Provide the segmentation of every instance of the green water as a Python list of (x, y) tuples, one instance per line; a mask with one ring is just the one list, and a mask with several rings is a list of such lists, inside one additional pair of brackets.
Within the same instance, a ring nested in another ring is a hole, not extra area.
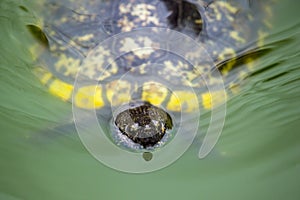
[(27, 36), (20, 19), (29, 21), (16, 6), (20, 4), (1, 1), (0, 18), (0, 92), (0, 191), (0, 199), (123, 199), (299, 199), (300, 169), (300, 36), (300, 15), (296, 1), (291, 0), (278, 2), (274, 7), (275, 12), (274, 28), (266, 39), (266, 46), (273, 50), (260, 58), (258, 70), (249, 79), (242, 92), (228, 102), (228, 108), (224, 130), (213, 152), (202, 161), (197, 158), (198, 146), (194, 145), (182, 157), (169, 167), (152, 173), (138, 175), (121, 173), (104, 166), (93, 158), (82, 145), (76, 133), (66, 126), (65, 132), (52, 130), (58, 124), (67, 124), (71, 115), (71, 105), (51, 96), (31, 73), (30, 56), (26, 47), (26, 41), (20, 40)]

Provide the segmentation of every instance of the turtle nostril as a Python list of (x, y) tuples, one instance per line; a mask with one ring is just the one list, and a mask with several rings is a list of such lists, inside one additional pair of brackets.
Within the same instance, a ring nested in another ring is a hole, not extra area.
[(165, 135), (167, 130), (172, 128), (172, 120), (169, 114), (162, 109), (152, 105), (146, 102), (142, 102), (144, 103), (137, 105), (139, 106), (132, 107), (123, 111), (118, 114), (114, 122), (120, 132), (134, 142), (144, 147), (142, 148), (152, 147), (158, 143)]

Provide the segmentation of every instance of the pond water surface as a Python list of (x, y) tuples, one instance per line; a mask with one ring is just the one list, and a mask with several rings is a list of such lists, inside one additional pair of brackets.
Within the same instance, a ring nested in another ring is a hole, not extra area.
[(70, 104), (63, 102), (49, 94), (31, 72), (30, 55), (25, 47), (27, 41), (21, 41), (25, 34), (17, 10), (19, 4), (6, 0), (0, 3), (0, 92), (0, 199), (138, 199), (294, 199), (300, 199), (300, 168), (300, 33), (299, 3), (293, 0), (281, 1), (274, 6), (274, 17), (273, 28), (267, 37), (265, 46), (272, 50), (260, 57), (258, 70), (250, 76), (242, 91), (228, 102), (225, 126), (221, 136), (214, 150), (205, 159), (199, 160), (197, 156), (199, 147), (197, 142), (178, 160), (167, 168), (148, 174), (128, 174), (116, 171), (105, 166), (93, 158), (83, 146), (74, 129), (67, 126), (59, 130), (52, 129), (59, 124), (68, 124), (72, 113)]

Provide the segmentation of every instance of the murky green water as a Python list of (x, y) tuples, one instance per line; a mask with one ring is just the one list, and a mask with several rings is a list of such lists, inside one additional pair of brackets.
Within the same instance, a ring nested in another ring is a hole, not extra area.
[(131, 199), (268, 199), (299, 199), (300, 166), (300, 26), (299, 3), (291, 0), (279, 2), (274, 8), (275, 18), (274, 27), (266, 41), (266, 46), (273, 50), (260, 58), (258, 70), (249, 79), (242, 92), (229, 101), (225, 127), (220, 139), (214, 151), (202, 161), (197, 158), (198, 148), (196, 143), (180, 159), (170, 166), (154, 173), (137, 175), (121, 173), (106, 167), (97, 161), (86, 151), (75, 132), (67, 125), (63, 131), (52, 130), (58, 124), (67, 124), (71, 115), (71, 105), (51, 96), (31, 73), (30, 57), (22, 38), (27, 37), (17, 13), (21, 14), (15, 6), (19, 4), (1, 2), (0, 17), (0, 92), (0, 129), (0, 199)]

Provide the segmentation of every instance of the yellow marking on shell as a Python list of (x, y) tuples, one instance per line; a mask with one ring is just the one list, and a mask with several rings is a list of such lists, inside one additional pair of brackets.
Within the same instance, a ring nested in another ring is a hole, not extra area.
[[(225, 17), (231, 21), (234, 21), (234, 18), (230, 15), (226, 15), (226, 13), (224, 17), (222, 12), (219, 11), (221, 10), (225, 11), (225, 12), (233, 14), (237, 12), (237, 8), (233, 6), (226, 2), (219, 1), (215, 1), (211, 6), (212, 9), (214, 9), (214, 17), (217, 21), (221, 21), (223, 16), (224, 18)], [(208, 19), (209, 21), (211, 20), (209, 19)]]
[(134, 5), (132, 10), (131, 13), (134, 16), (138, 16), (140, 20), (144, 21), (148, 19), (147, 18), (151, 15), (151, 10), (155, 10), (155, 6), (143, 3), (139, 3), (141, 4)]
[(56, 32), (55, 31), (51, 29), (49, 33), (50, 36), (55, 36), (56, 34)]
[(33, 70), (33, 71), (35, 75), (36, 75), (43, 84), (47, 84), (50, 79), (53, 78), (52, 72), (51, 74), (49, 71), (48, 71), (40, 67), (38, 67)]
[(232, 48), (226, 48), (220, 53), (219, 58), (221, 60), (223, 60), (228, 58), (228, 56), (230, 57), (234, 57), (236, 54), (235, 50)]
[(190, 91), (173, 91), (170, 97), (170, 99), (168, 103), (167, 104), (167, 109), (171, 111), (178, 112), (191, 112), (195, 111), (199, 109), (199, 105), (197, 96), (194, 92)]
[(149, 16), (146, 21), (142, 22), (142, 26), (145, 26), (151, 23), (155, 24), (156, 25), (160, 25), (160, 23), (158, 17), (154, 16)]
[(234, 94), (238, 94), (241, 90), (240, 86), (239, 85), (234, 83), (230, 83), (229, 86), (230, 91)]
[(222, 15), (221, 12), (217, 11), (219, 10), (217, 8), (215, 13), (216, 15), (216, 20), (219, 21), (222, 19)]
[(66, 17), (62, 17), (60, 20), (61, 24), (62, 23), (68, 22), (68, 18)]
[(98, 109), (102, 108), (105, 104), (105, 103), (102, 97), (102, 93), (103, 91), (101, 86), (97, 85), (88, 85), (90, 86), (85, 86), (80, 88), (75, 92), (74, 97), (74, 101), (73, 101), (77, 107), (87, 109)]
[(253, 15), (249, 14), (247, 16), (249, 20), (249, 21), (253, 21), (254, 19)]
[(255, 68), (255, 64), (254, 63), (255, 59), (252, 57), (248, 57), (245, 61), (246, 64), (248, 69), (251, 70), (253, 70)]
[(245, 39), (239, 36), (239, 32), (235, 31), (231, 31), (230, 33), (230, 37), (234, 38), (235, 40), (239, 42), (244, 43), (246, 42)]
[(152, 41), (149, 37), (139, 37), (137, 40), (141, 43), (143, 43), (144, 47), (152, 47), (153, 43), (153, 39)]
[[(125, 52), (129, 52), (133, 50), (134, 55), (135, 55), (141, 59), (146, 58), (148, 58), (154, 51), (152, 47), (144, 48), (139, 45), (133, 38), (125, 38), (121, 41), (122, 47), (121, 46), (120, 51)], [(144, 37), (138, 39), (143, 41), (147, 44), (149, 41)]]
[(168, 89), (161, 84), (156, 82), (145, 82), (143, 85), (142, 95), (142, 99), (143, 101), (147, 101), (152, 104), (157, 106), (162, 104), (168, 94)]
[[(118, 71), (118, 67), (114, 61), (109, 50), (108, 50), (103, 47), (100, 46), (93, 50), (92, 55), (88, 56), (84, 61), (82, 66), (82, 71), (85, 75), (91, 79), (93, 79), (97, 78), (97, 80), (101, 81), (111, 76)], [(110, 63), (109, 67), (103, 64), (108, 63)]]
[[(156, 25), (159, 25), (159, 19), (152, 11), (156, 9), (155, 6), (148, 4), (144, 3), (134, 4), (130, 4), (130, 3), (126, 5), (124, 4), (120, 4), (119, 6), (119, 10), (120, 14), (124, 15), (123, 19), (122, 19), (118, 21), (119, 27), (122, 27), (122, 31), (128, 31), (133, 30), (131, 29), (135, 27), (135, 24), (141, 24), (143, 27), (152, 23)], [(135, 18), (132, 20), (128, 20), (127, 14), (129, 14)]]
[(87, 18), (86, 16), (82, 15), (80, 15), (78, 19), (79, 19), (80, 22), (84, 22)]
[(58, 79), (56, 79), (48, 86), (49, 88), (49, 92), (54, 95), (57, 96), (65, 101), (69, 99), (70, 99), (72, 92), (74, 87), (73, 86)]
[(264, 44), (264, 38), (267, 34), (267, 33), (261, 30), (259, 30), (258, 33), (258, 40), (257, 45), (259, 46), (263, 46)]
[(78, 70), (80, 65), (80, 61), (79, 59), (75, 59), (71, 57), (67, 57), (65, 54), (61, 54), (58, 60), (55, 64), (55, 67), (57, 71), (61, 71), (62, 68), (64, 71), (64, 75), (67, 76), (76, 74)]
[(71, 48), (78, 47), (78, 44), (73, 40), (69, 40), (67, 44), (66, 46), (65, 44), (66, 47)]
[[(35, 72), (34, 73), (44, 85), (47, 85), (49, 92), (55, 96), (56, 96), (65, 101), (69, 100), (72, 94), (73, 89), (74, 89), (73, 85), (71, 85), (58, 79), (54, 77), (52, 73), (45, 69), (41, 68), (35, 68), (33, 72)], [(52, 78), (53, 81), (49, 83), (49, 82)]]
[[(49, 48), (51, 52), (55, 52), (58, 48), (58, 46), (55, 44), (50, 45), (50, 48)], [(59, 48), (59, 49), (60, 49), (61, 48)]]
[(131, 4), (127, 4), (121, 3), (119, 6), (119, 13), (121, 14), (125, 14), (130, 13), (131, 8)]
[(220, 1), (218, 2), (220, 6), (226, 8), (229, 12), (234, 13), (236, 13), (238, 11), (237, 7), (235, 7), (228, 3), (223, 1)]
[(168, 60), (164, 62), (164, 66), (165, 65), (167, 69), (171, 69), (174, 68), (173, 63), (169, 60)]
[(122, 32), (127, 32), (131, 31), (134, 27), (135, 26), (133, 22), (129, 20), (127, 16), (124, 16), (122, 19), (118, 20), (118, 27), (121, 27)]
[(120, 51), (125, 52), (129, 52), (130, 50), (139, 48), (139, 46), (134, 39), (127, 37), (128, 38), (124, 38), (121, 42), (122, 46), (120, 49)]
[(122, 104), (127, 103), (131, 100), (131, 91), (133, 90), (132, 85), (130, 82), (122, 80), (117, 80), (106, 84), (106, 96), (108, 100), (112, 106), (117, 106)]
[[(116, 74), (118, 72), (119, 68), (119, 67), (116, 62), (115, 62), (113, 58), (110, 58), (106, 61), (109, 63), (110, 63), (110, 65), (109, 72), (113, 74)], [(109, 70), (107, 69), (102, 69), (105, 70)]]
[[(87, 20), (89, 17), (90, 16), (79, 14), (75, 14), (71, 16), (73, 17), (72, 18), (79, 22), (83, 22)], [(86, 10), (82, 9), (83, 12)]]
[(245, 79), (249, 73), (250, 72), (244, 71), (239, 71), (238, 74), (238, 76), (237, 76), (239, 80)]
[[(218, 58), (218, 59), (222, 61), (228, 59), (230, 59), (236, 57), (236, 53), (234, 49), (230, 48), (225, 48), (220, 54)], [(224, 75), (228, 74), (228, 73), (232, 68), (236, 62), (235, 60), (230, 60), (230, 61), (226, 63), (226, 65), (222, 68), (222, 72)]]
[(78, 41), (83, 41), (81, 42), (87, 41), (95, 37), (94, 34), (86, 34), (86, 35), (78, 37)]
[(165, 69), (170, 72), (175, 72), (178, 76), (178, 73), (181, 73), (181, 70), (188, 70), (189, 66), (187, 63), (183, 63), (182, 61), (178, 61), (177, 64), (172, 63), (170, 60), (168, 60), (163, 63), (164, 64), (166, 68)]
[(204, 93), (201, 95), (202, 99), (202, 104), (205, 109), (210, 109), (214, 108), (219, 105), (226, 102), (226, 100), (227, 96), (225, 91), (215, 91), (211, 92)]
[(40, 81), (44, 84), (45, 84), (53, 77), (51, 73), (45, 73), (41, 78), (40, 76)]

